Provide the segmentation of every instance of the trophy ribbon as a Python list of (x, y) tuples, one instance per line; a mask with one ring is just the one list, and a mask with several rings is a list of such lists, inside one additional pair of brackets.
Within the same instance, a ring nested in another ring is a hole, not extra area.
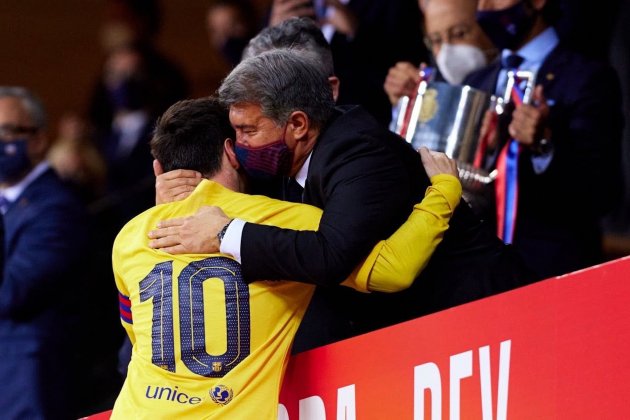
[[(495, 184), (495, 192), (497, 207), (497, 234), (505, 243), (509, 244), (513, 243), (517, 214), (519, 189), (518, 184), (518, 164), (521, 146), (515, 139), (509, 139), (499, 154), (496, 167), (497, 173)], [(510, 71), (508, 75), (508, 84), (505, 95), (505, 99), (513, 102), (516, 108), (525, 103), (529, 103), (534, 79), (534, 73)], [(527, 81), (526, 89), (521, 89), (522, 81)]]

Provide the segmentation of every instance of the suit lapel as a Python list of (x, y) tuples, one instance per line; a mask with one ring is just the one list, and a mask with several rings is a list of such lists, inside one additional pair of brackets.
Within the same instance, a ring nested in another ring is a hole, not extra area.
[(555, 84), (557, 69), (563, 66), (567, 59), (562, 48), (558, 45), (545, 59), (538, 72), (536, 80), (536, 85), (541, 84), (543, 87), (544, 91), (546, 91)]

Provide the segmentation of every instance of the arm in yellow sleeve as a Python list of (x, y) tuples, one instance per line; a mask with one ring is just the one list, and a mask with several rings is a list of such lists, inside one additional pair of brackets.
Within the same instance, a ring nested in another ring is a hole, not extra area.
[(444, 174), (439, 174), (431, 178), (432, 185), (428, 187), (422, 202), (415, 205), (411, 214), (405, 223), (389, 238), (378, 243), (366, 259), (343, 284), (364, 291), (394, 292), (403, 290), (409, 287), (427, 264), (434, 251), (442, 240), (444, 233), (448, 228), (450, 219), (461, 198), (462, 190), (461, 184), (455, 176)]
[[(113, 269), (116, 286), (119, 292), (120, 293), (125, 296), (129, 296), (129, 292), (124, 282), (117, 269), (117, 263), (120, 259), (117, 250), (116, 246), (114, 246), (113, 257)], [(122, 325), (130, 339), (132, 345), (136, 343), (135, 334), (133, 330), (133, 325), (122, 320), (122, 316), (120, 321)]]

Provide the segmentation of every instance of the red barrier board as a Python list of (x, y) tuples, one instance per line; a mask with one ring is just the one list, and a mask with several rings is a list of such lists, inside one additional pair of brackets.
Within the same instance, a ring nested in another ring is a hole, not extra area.
[(630, 257), (542, 282), (297, 355), (290, 361), (281, 394), (280, 418), (284, 420), (459, 419), (630, 419), (630, 388), (627, 384), (630, 368)]

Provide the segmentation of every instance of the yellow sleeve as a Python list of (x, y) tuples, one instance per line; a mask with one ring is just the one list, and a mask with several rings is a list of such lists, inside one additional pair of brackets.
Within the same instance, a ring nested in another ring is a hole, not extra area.
[[(112, 266), (114, 275), (115, 283), (119, 293), (129, 298), (130, 293), (124, 281), (123, 276), (119, 273), (119, 269), (121, 265), (122, 256), (121, 255), (119, 242), (117, 237), (113, 247), (112, 258)], [(130, 339), (132, 345), (135, 344), (135, 334), (133, 330), (133, 325), (127, 322), (123, 321), (122, 316), (120, 320), (122, 325)]]
[(450, 219), (461, 198), (462, 192), (461, 184), (455, 176), (444, 174), (440, 174), (431, 178), (432, 185), (428, 187), (421, 203), (415, 205), (411, 214), (405, 223), (389, 238), (378, 243), (362, 264), (356, 268), (352, 274), (343, 284), (363, 291), (395, 292), (403, 290), (409, 287), (424, 268), (443, 237), (444, 233), (448, 228)]

